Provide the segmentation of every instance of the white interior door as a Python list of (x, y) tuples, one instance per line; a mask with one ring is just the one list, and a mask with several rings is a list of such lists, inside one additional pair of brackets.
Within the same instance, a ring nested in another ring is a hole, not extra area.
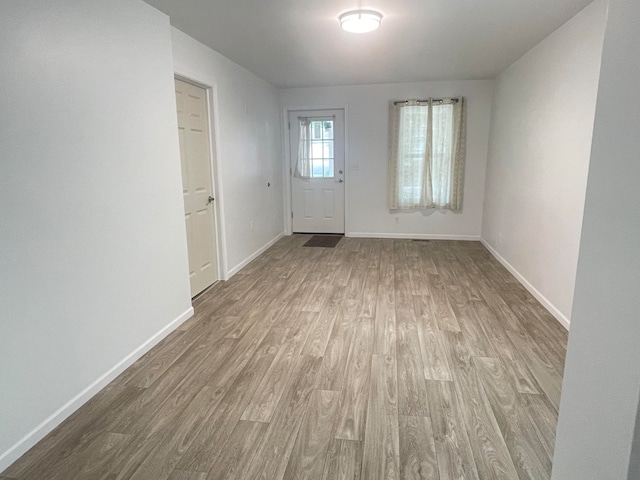
[(214, 230), (214, 221), (209, 127), (206, 91), (200, 87), (175, 79), (175, 86), (178, 120), (186, 228), (187, 234), (191, 296), (195, 296), (217, 280), (217, 254)]
[[(344, 110), (322, 110), (318, 111), (289, 111), (292, 207), (292, 220), (293, 232), (312, 233), (345, 233), (345, 182), (344, 121)], [(295, 167), (298, 157), (300, 138), (300, 120), (310, 121), (309, 154), (311, 161), (311, 178), (307, 179), (295, 177)]]

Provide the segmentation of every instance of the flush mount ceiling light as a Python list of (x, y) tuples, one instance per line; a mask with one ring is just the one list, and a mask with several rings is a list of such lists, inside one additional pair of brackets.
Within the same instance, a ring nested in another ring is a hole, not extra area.
[(378, 29), (381, 23), (382, 15), (377, 12), (369, 10), (357, 10), (355, 11), (351, 11), (340, 15), (339, 19), (342, 29), (348, 32), (357, 33), (365, 33)]

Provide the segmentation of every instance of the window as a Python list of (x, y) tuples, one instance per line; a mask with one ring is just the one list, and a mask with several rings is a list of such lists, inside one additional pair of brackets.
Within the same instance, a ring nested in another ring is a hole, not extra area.
[(464, 100), (460, 98), (422, 101), (392, 102), (390, 108), (389, 205), (390, 209), (419, 210), (430, 208), (443, 208), (458, 212), (462, 208), (463, 178), (465, 147), (465, 138)]
[(301, 178), (334, 178), (334, 122), (333, 118), (300, 118), (299, 126), (300, 128), (300, 136), (298, 154), (295, 170), (295, 176)]

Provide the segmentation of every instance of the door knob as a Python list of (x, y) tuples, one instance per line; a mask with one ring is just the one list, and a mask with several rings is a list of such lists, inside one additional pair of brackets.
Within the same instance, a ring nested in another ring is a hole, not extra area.
[(213, 196), (209, 196), (208, 198), (207, 205), (211, 204), (215, 199)]
[(343, 179), (341, 178), (340, 178), (336, 181), (339, 183), (343, 183)]

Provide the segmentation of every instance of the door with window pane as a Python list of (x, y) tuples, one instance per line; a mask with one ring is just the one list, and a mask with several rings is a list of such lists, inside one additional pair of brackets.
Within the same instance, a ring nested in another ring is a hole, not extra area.
[[(344, 153), (344, 110), (321, 110), (319, 111), (289, 111), (290, 144), (293, 232), (308, 233), (344, 233), (345, 162)], [(305, 148), (305, 159), (308, 163), (308, 168), (304, 169), (306, 178), (299, 178), (295, 174), (300, 148)]]

